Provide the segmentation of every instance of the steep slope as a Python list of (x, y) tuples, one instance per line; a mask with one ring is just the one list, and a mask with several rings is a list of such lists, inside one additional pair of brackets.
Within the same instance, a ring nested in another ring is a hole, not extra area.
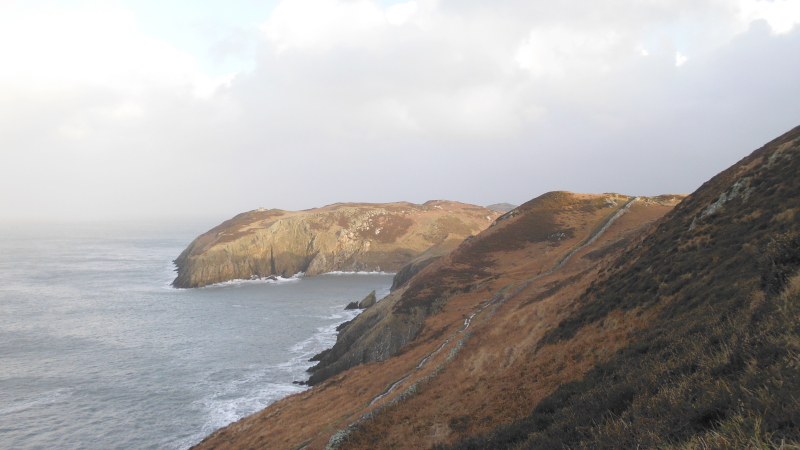
[[(315, 388), (276, 403), (265, 411), (245, 419), (210, 436), (199, 448), (246, 448), (257, 445), (269, 448), (324, 448), (334, 433), (357, 429), (350, 442), (354, 444), (360, 432), (368, 432), (363, 417), (373, 424), (392, 412), (411, 408), (407, 413), (448, 429), (449, 414), (460, 414), (466, 405), (487, 403), (489, 399), (506, 398), (503, 389), (514, 380), (502, 381), (494, 355), (503, 355), (505, 346), (530, 345), (530, 340), (557, 324), (557, 319), (567, 313), (557, 311), (566, 298), (577, 300), (577, 293), (586, 288), (605, 262), (623, 249), (621, 242), (632, 242), (682, 198), (636, 198), (615, 194), (593, 195), (553, 192), (539, 197), (500, 217), (489, 229), (462, 244), (458, 249), (427, 266), (405, 285), (363, 313), (341, 331), (335, 347), (323, 355), (310, 380)], [(407, 425), (392, 428), (378, 447), (396, 444), (410, 448), (426, 448), (449, 437), (419, 432), (417, 420), (392, 421)], [(471, 344), (479, 345), (485, 361), (477, 368), (448, 381), (435, 375), (462, 358), (455, 356)], [(505, 404), (494, 403), (495, 414), (487, 426), (520, 416), (528, 398), (515, 396)], [(442, 380), (445, 391), (432, 399), (409, 395), (413, 390)], [(498, 336), (469, 337), (494, 329)], [(484, 389), (461, 392), (479, 382)], [(589, 369), (589, 359), (574, 375)], [(482, 376), (494, 379), (490, 385), (480, 380)], [(507, 309), (513, 303), (522, 310)], [(418, 397), (423, 404), (411, 405)]]
[(500, 217), (493, 226), (430, 265), (349, 325), (312, 377), (313, 388), (287, 398), (206, 438), (197, 448), (356, 449), (393, 448), (509, 449), (618, 448), (789, 448), (800, 445), (800, 145), (800, 127), (780, 137), (707, 182), (673, 209), (680, 197), (636, 198), (614, 195), (594, 196), (557, 192), (541, 196)]
[(397, 271), (416, 257), (440, 256), (449, 252), (464, 240), (486, 228), (501, 213), (481, 207), (448, 201), (429, 201), (422, 206), (405, 202), (385, 204), (335, 204), (320, 208), (296, 212), (262, 209), (240, 214), (196, 238), (175, 261), (178, 274), (172, 285), (181, 288), (192, 288), (229, 280), (271, 276), (288, 277), (300, 272), (312, 275), (333, 271)]
[(586, 332), (629, 317), (651, 317), (632, 332), (629, 345), (579, 379), (562, 385), (542, 401), (529, 403), (530, 412), (514, 422), (448, 447), (453, 449), (634, 448), (799, 448), (800, 440), (800, 211), (800, 126), (713, 178), (678, 206), (641, 244), (632, 247), (582, 296), (580, 306), (532, 348), (535, 353), (563, 347)]

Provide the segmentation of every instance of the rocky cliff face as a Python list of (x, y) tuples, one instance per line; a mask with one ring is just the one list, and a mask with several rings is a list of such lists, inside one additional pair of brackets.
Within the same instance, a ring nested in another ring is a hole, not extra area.
[[(497, 269), (497, 259), (501, 258), (511, 265), (521, 264), (521, 254), (534, 255), (540, 277), (566, 263), (579, 250), (595, 249), (595, 241), (602, 235), (607, 239), (606, 230), (621, 216), (627, 214), (626, 220), (638, 214), (631, 214), (631, 206), (638, 213), (640, 208), (660, 215), (670, 209), (680, 197), (670, 198), (637, 198), (616, 194), (592, 195), (563, 192), (551, 192), (522, 205), (498, 218), (486, 232), (470, 239), (449, 255), (430, 262), (430, 270), (424, 264), (430, 260), (420, 261), (423, 267), (401, 290), (396, 290), (372, 310), (356, 318), (340, 335), (335, 346), (313, 369), (309, 384), (317, 384), (347, 369), (367, 362), (385, 360), (397, 353), (400, 348), (417, 338), (429, 316), (439, 313), (451, 297), (462, 295), (492, 283), (507, 268)], [(629, 226), (636, 227), (653, 219), (645, 214), (632, 220)], [(403, 270), (414, 270), (413, 263)]]
[(209, 436), (197, 449), (277, 448), (314, 450), (395, 448), (414, 449), (669, 448), (793, 448), (800, 443), (800, 203), (800, 126), (715, 177), (690, 196), (634, 197), (556, 192), (539, 197), (502, 216), (491, 227), (418, 272), (409, 281), (343, 328), (335, 346), (320, 358), (314, 388), (286, 398)]
[(195, 239), (175, 261), (179, 273), (172, 285), (181, 288), (192, 288), (229, 280), (273, 276), (289, 277), (299, 272), (312, 275), (333, 271), (397, 271), (417, 257), (440, 256), (449, 252), (467, 237), (477, 234), (495, 220), (501, 213), (481, 207), (448, 201), (431, 201), (421, 205), (404, 202), (387, 204), (337, 204), (305, 211), (259, 210), (240, 214)]

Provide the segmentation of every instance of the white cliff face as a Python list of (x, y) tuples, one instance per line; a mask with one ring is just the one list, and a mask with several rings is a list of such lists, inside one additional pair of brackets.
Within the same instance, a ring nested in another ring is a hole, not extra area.
[(446, 254), (467, 237), (477, 234), (488, 225), (487, 216), (493, 220), (501, 214), (481, 207), (453, 202), (436, 202), (432, 204), (418, 205), (407, 203), (381, 204), (339, 204), (308, 211), (292, 212), (269, 210), (245, 213), (197, 238), (176, 260), (179, 274), (173, 284), (177, 287), (196, 287), (233, 279), (273, 276), (289, 277), (301, 271), (310, 276), (333, 271), (396, 271), (422, 253)]

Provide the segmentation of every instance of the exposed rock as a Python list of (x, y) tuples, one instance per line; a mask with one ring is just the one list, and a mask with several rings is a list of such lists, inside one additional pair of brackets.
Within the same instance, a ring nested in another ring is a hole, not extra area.
[[(394, 291), (402, 286), (415, 275), (432, 263), (441, 258), (441, 256), (436, 256), (421, 260), (417, 260), (410, 263), (405, 266), (394, 275), (390, 291)], [(472, 239), (470, 237), (466, 239)]]
[(238, 215), (195, 239), (175, 261), (179, 273), (172, 285), (181, 288), (198, 287), (229, 280), (271, 277), (290, 277), (299, 273), (310, 276), (333, 271), (397, 271), (414, 259), (423, 255), (433, 256), (446, 254), (456, 247), (467, 237), (478, 234), (498, 217), (499, 213), (482, 207), (447, 201), (431, 201), (421, 205), (405, 202), (385, 204), (336, 204), (317, 209), (295, 212), (259, 209)]
[(349, 325), (354, 321), (352, 320), (348, 321), (347, 321), (340, 324), (336, 327), (336, 331), (339, 332), (346, 328)]
[[(326, 349), (310, 358), (308, 361), (311, 362), (315, 362), (321, 360), (325, 355), (331, 351), (331, 349)], [(346, 328), (344, 327), (352, 321), (349, 321), (339, 325), (339, 327), (337, 327), (337, 332), (341, 329)]]
[(354, 301), (355, 302), (350, 302), (345, 308), (345, 310), (352, 310), (359, 309), (359, 303)]
[(357, 306), (361, 309), (366, 309), (372, 306), (377, 302), (376, 295), (376, 291), (374, 290), (364, 298)]

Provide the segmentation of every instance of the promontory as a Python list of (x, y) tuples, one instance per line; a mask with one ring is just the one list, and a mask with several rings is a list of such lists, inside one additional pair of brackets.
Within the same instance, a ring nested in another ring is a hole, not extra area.
[(309, 276), (335, 271), (397, 271), (411, 262), (422, 261), (447, 254), (468, 237), (478, 234), (503, 213), (478, 206), (443, 200), (433, 200), (421, 205), (405, 202), (379, 204), (359, 203), (341, 203), (297, 212), (262, 208), (240, 214), (199, 236), (175, 260), (178, 274), (172, 285), (179, 288), (193, 288), (235, 279), (245, 279), (275, 276), (289, 277), (302, 272)]

